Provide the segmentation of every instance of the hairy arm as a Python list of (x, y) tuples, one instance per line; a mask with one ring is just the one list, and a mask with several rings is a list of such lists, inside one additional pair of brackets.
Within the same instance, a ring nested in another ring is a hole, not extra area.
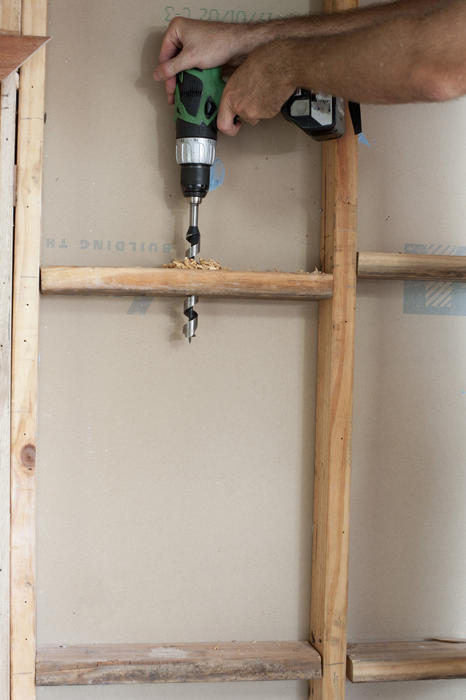
[(426, 13), (397, 16), (375, 24), (327, 36), (274, 40), (254, 50), (235, 72), (225, 88), (218, 119), (219, 129), (234, 136), (239, 127), (232, 122), (237, 114), (244, 121), (255, 123), (260, 119), (274, 116), (297, 86), (327, 92), (359, 102), (384, 104), (423, 101), (440, 101), (466, 94), (466, 2), (462, 0), (445, 0)]
[[(253, 36), (262, 39), (261, 43), (276, 39), (295, 38), (306, 38), (333, 35), (364, 28), (402, 16), (423, 16), (444, 4), (444, 0), (399, 0), (340, 12), (272, 20), (261, 24), (252, 24), (247, 25)], [(254, 45), (255, 49), (259, 44)]]
[(396, 1), (338, 13), (310, 15), (263, 22), (240, 24), (198, 21), (182, 18), (172, 20), (163, 39), (159, 59), (159, 64), (154, 73), (155, 79), (165, 81), (168, 98), (172, 103), (175, 86), (174, 76), (180, 71), (195, 67), (208, 68), (228, 64), (239, 66), (253, 50), (271, 41), (294, 38), (307, 38), (328, 36), (352, 31), (364, 28), (402, 16), (423, 16), (444, 3), (445, 0), (398, 0)]

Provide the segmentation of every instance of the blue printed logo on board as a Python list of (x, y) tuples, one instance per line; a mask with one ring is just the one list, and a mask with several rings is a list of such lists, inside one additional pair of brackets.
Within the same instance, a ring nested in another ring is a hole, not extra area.
[[(404, 281), (404, 302), (403, 311), (407, 314), (422, 314), (459, 316), (466, 315), (466, 283), (446, 281)], [(405, 252), (415, 254), (450, 255), (466, 255), (466, 246), (415, 244), (405, 244)]]
[(210, 180), (209, 191), (214, 191), (223, 184), (225, 175), (225, 168), (223, 162), (217, 157), (216, 157), (210, 171)]

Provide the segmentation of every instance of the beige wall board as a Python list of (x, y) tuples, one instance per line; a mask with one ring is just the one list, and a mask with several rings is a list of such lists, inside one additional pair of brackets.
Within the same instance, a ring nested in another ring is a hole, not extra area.
[(352, 684), (348, 681), (346, 699), (348, 700), (374, 700), (374, 697), (386, 700), (439, 700), (439, 698), (450, 700), (463, 700), (465, 680), (437, 681), (397, 682), (384, 684), (383, 687), (379, 684), (375, 685), (372, 683), (366, 684)]
[[(359, 249), (388, 252), (405, 252), (405, 244), (444, 244), (437, 252), (449, 252), (446, 246), (464, 246), (464, 222), (466, 214), (466, 204), (464, 194), (464, 141), (458, 129), (466, 122), (466, 97), (441, 104), (379, 106), (367, 105), (363, 107), (364, 130), (371, 144), (370, 148), (361, 148), (360, 155), (361, 163), (359, 179), (360, 201), (359, 226)], [(441, 127), (446, 123), (450, 125), (449, 130)], [(435, 168), (432, 162), (435, 153)]]
[(159, 697), (165, 700), (187, 700), (193, 697), (198, 697), (204, 700), (218, 700), (219, 696), (223, 700), (279, 700), (287, 700), (291, 697), (307, 700), (307, 683), (302, 681), (264, 681), (251, 683), (245, 682), (188, 684), (184, 683), (171, 683), (163, 685), (120, 686), (116, 685), (100, 686), (48, 687), (37, 687), (37, 695), (40, 700), (58, 700), (65, 697), (72, 700), (131, 700), (136, 697), (142, 700), (152, 700)]
[(439, 629), (446, 636), (465, 635), (466, 594), (464, 588), (466, 569), (462, 534), (466, 527), (463, 504), (466, 496), (465, 461), (465, 410), (464, 393), (466, 328), (464, 317), (402, 314), (403, 282), (367, 281), (360, 285), (358, 296), (358, 332), (356, 357), (354, 450), (357, 458), (353, 480), (353, 528), (350, 573), (350, 640), (426, 638)]
[[(200, 311), (211, 320), (204, 322), (202, 342), (190, 347), (178, 342), (179, 318), (171, 302), (157, 301), (145, 316), (127, 314), (127, 301), (116, 299), (49, 298), (43, 305), (43, 322), (41, 376), (41, 446), (49, 457), (39, 485), (42, 529), (39, 534), (39, 569), (41, 597), (38, 605), (40, 642), (143, 641), (154, 639), (154, 629), (160, 641), (226, 639), (276, 638), (280, 631), (288, 637), (306, 638), (306, 624), (300, 614), (308, 607), (304, 590), (309, 576), (309, 479), (303, 461), (312, 454), (312, 432), (302, 437), (301, 411), (312, 421), (311, 401), (314, 366), (304, 375), (311, 388), (305, 387), (299, 367), (305, 350), (312, 352), (315, 312), (292, 303), (272, 304), (267, 302), (244, 304), (200, 302)], [(278, 560), (286, 563), (287, 577), (271, 577)], [(273, 343), (277, 324), (290, 343)], [(252, 354), (244, 339), (253, 334), (256, 351)], [(60, 467), (60, 455), (66, 455), (67, 468)], [(237, 363), (238, 371), (230, 377), (231, 362)], [(195, 435), (192, 450), (186, 435)], [(56, 610), (54, 616), (46, 615), (50, 605)], [(193, 362), (198, 372), (185, 371)], [(55, 331), (55, 314), (60, 318), (59, 328)], [(85, 337), (86, 357), (81, 355)], [(113, 573), (118, 559), (119, 575)], [(243, 547), (248, 532), (249, 546)]]

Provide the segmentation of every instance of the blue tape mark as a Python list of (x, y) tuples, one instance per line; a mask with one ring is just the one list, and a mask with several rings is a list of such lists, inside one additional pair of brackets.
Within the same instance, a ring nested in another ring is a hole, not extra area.
[[(466, 316), (466, 283), (451, 282), (446, 281), (404, 281), (404, 292), (403, 313), (408, 314), (440, 315), (453, 316)], [(448, 255), (466, 255), (466, 246), (415, 244), (405, 244), (405, 253)]]
[(138, 296), (140, 297), (135, 297), (128, 309), (127, 314), (131, 315), (136, 314), (144, 315), (148, 310), (152, 302), (153, 301), (151, 297), (143, 296)]
[(370, 143), (364, 133), (363, 134), (362, 132), (358, 134), (358, 141), (359, 143), (367, 146), (368, 147), (370, 147)]
[(215, 158), (215, 160), (211, 168), (210, 173), (210, 181), (209, 190), (213, 191), (223, 184), (225, 175), (225, 168), (223, 162), (219, 158)]

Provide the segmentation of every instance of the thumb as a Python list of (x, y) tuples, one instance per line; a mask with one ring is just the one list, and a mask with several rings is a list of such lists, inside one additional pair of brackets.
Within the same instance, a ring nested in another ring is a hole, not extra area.
[(157, 81), (165, 81), (176, 76), (179, 72), (194, 67), (186, 59), (182, 52), (173, 58), (158, 65), (154, 72), (154, 79)]
[(237, 118), (236, 111), (232, 106), (228, 100), (223, 97), (221, 101), (217, 118), (217, 126), (219, 130), (228, 135), (233, 136), (237, 134), (241, 127), (241, 121)]

